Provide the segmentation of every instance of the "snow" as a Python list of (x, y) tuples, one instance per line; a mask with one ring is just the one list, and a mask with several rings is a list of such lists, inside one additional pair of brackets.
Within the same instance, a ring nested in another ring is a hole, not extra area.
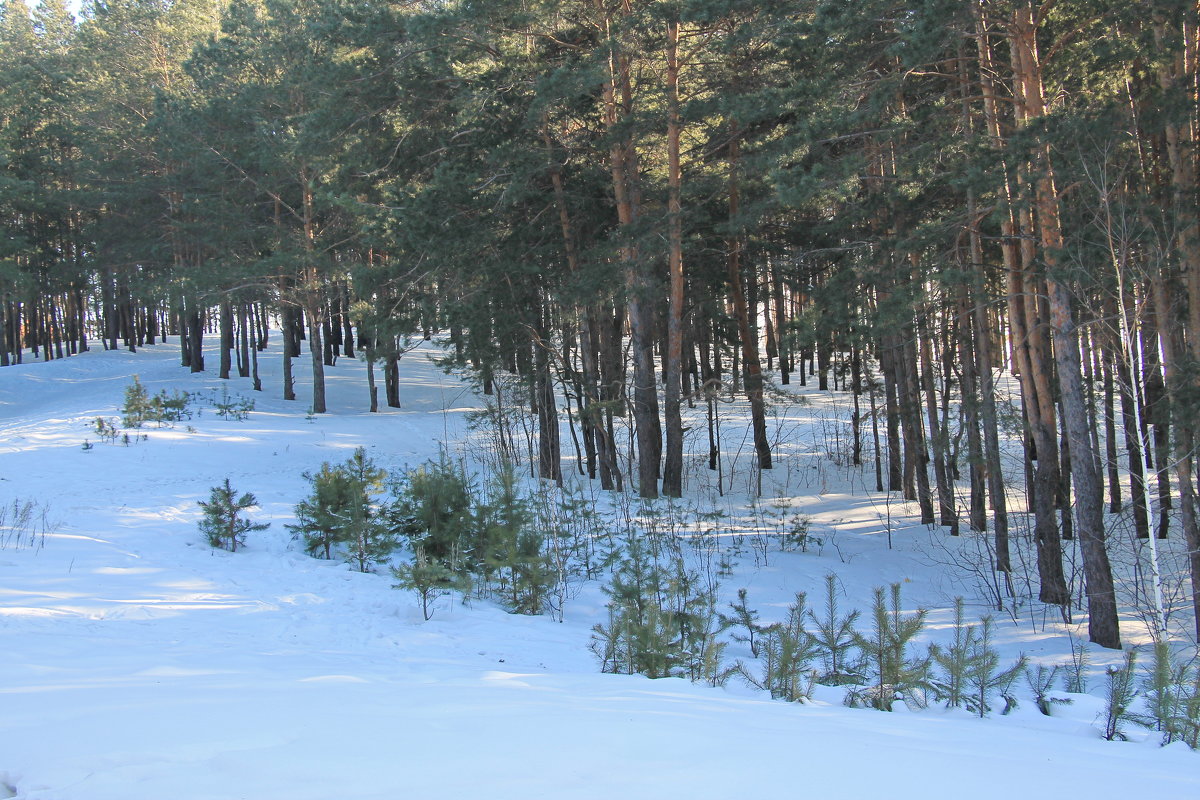
[[(69, 359), (0, 369), (0, 501), (33, 500), (45, 510), (52, 530), (38, 543), (7, 541), (0, 558), (0, 796), (36, 800), (372, 800), (376, 798), (727, 798), (783, 795), (912, 798), (968, 793), (976, 800), (1017, 796), (1200, 797), (1200, 760), (1183, 746), (1158, 747), (1158, 735), (1132, 728), (1130, 743), (1103, 742), (1097, 726), (1103, 712), (1101, 667), (1118, 656), (1095, 651), (1092, 691), (1045, 718), (1027, 697), (1015, 713), (980, 720), (961, 711), (881, 712), (845, 708), (838, 689), (819, 687), (812, 704), (784, 704), (732, 681), (724, 688), (601, 673), (587, 646), (592, 624), (603, 619), (603, 595), (590, 584), (566, 605), (564, 619), (513, 616), (485, 601), (440, 601), (433, 619), (424, 622), (415, 596), (392, 588), (390, 576), (355, 573), (345, 564), (307, 558), (284, 527), (308, 486), (301, 474), (363, 446), (380, 465), (396, 470), (436, 456), (441, 442), (471, 454), (467, 416), (479, 403), (464, 383), (430, 363), (431, 345), (403, 357), (400, 408), (369, 415), (363, 364), (347, 358), (328, 370), (331, 413), (310, 419), (301, 380), (296, 403), (279, 400), (277, 346), (262, 355), (265, 393), (253, 393), (246, 378), (225, 382), (180, 368), (175, 345), (157, 345), (136, 352), (95, 350)], [(868, 609), (871, 587), (902, 581), (907, 603), (931, 608), (929, 637), (945, 636), (954, 597), (972, 583), (937, 561), (945, 534), (915, 525), (910, 507), (864, 491), (870, 482), (804, 450), (837, 409), (815, 403), (781, 408), (773, 424), (796, 455), (774, 480), (790, 487), (784, 504), (808, 514), (823, 544), (804, 554), (748, 545), (721, 592), (728, 599), (747, 586), (752, 606), (777, 619), (798, 589), (818, 605), (824, 574), (834, 570), (846, 591), (842, 609)], [(257, 408), (242, 422), (221, 419), (210, 409), (189, 421), (144, 429), (147, 439), (126, 445), (98, 441), (91, 423), (97, 417), (115, 417), (134, 373), (152, 394), (162, 389), (253, 397)], [(261, 501), (254, 519), (273, 523), (237, 553), (210, 550), (197, 530), (198, 502), (225, 477)], [(996, 627), (1006, 659), (1025, 651), (1037, 663), (1065, 662), (1068, 627), (1028, 607)], [(743, 493), (716, 497), (696, 469), (688, 475), (694, 503), (726, 509), (731, 530), (754, 516)], [(730, 462), (737, 460), (737, 429), (732, 415), (724, 421)], [(759, 503), (760, 525), (771, 500)]]

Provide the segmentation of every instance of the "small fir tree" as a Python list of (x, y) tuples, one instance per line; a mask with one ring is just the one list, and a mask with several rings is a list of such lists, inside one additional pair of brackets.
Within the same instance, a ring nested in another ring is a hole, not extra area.
[(875, 685), (868, 690), (851, 692), (846, 699), (852, 705), (866, 705), (890, 712), (894, 699), (901, 698), (911, 705), (923, 706), (923, 692), (927, 685), (929, 658), (909, 658), (908, 647), (924, 627), (927, 610), (919, 609), (913, 614), (906, 615), (902, 612), (900, 583), (894, 583), (891, 587), (889, 604), (884, 587), (875, 588), (872, 613), (873, 629), (868, 635), (853, 633), (855, 645), (861, 650), (874, 673)]
[(309, 555), (331, 559), (335, 548), (346, 545), (348, 560), (364, 573), (386, 559), (396, 546), (392, 528), (380, 517), (371, 499), (371, 492), (381, 487), (386, 474), (365, 456), (365, 448), (358, 448), (345, 463), (338, 465), (323, 463), (318, 473), (304, 473), (312, 486), (312, 494), (295, 507), (296, 524), (287, 526), (296, 536), (303, 537)]
[(185, 392), (176, 392), (169, 395), (164, 389), (152, 397), (148, 392), (136, 374), (131, 382), (125, 389), (122, 410), (122, 425), (126, 428), (140, 428), (147, 420), (161, 424), (179, 421), (190, 417), (189, 404), (192, 396)]
[(654, 678), (676, 676), (717, 683), (725, 679), (719, 668), (720, 648), (715, 642), (718, 625), (712, 594), (699, 588), (697, 576), (687, 571), (679, 559), (665, 571), (638, 537), (631, 537), (626, 553), (614, 570), (611, 583), (603, 589), (609, 597), (607, 625), (595, 624), (589, 647), (600, 660), (602, 671), (631, 674), (638, 673)]
[(401, 564), (392, 568), (393, 575), (397, 581), (394, 588), (412, 591), (417, 594), (424, 619), (427, 621), (432, 617), (434, 601), (456, 589), (465, 593), (470, 590), (470, 582), (466, 577), (457, 574), (442, 563), (429, 559), (422, 548), (417, 546), (412, 562)]
[(438, 461), (430, 461), (405, 473), (391, 485), (395, 499), (383, 512), (391, 530), (408, 539), (414, 551), (420, 547), (427, 558), (461, 574), (469, 573), (482, 558), (483, 550), (476, 528), (475, 502), (475, 487), (460, 469), (443, 452)]
[(212, 487), (209, 500), (197, 502), (205, 514), (198, 525), (212, 547), (236, 552), (239, 546), (244, 546), (246, 534), (252, 531), (260, 531), (269, 528), (269, 523), (255, 523), (242, 516), (243, 512), (256, 507), (258, 503), (254, 495), (248, 492), (238, 495), (231, 485), (230, 478), (225, 478), (223, 485)]
[(122, 425), (126, 428), (140, 428), (151, 413), (152, 407), (151, 399), (147, 390), (141, 383), (138, 375), (134, 375), (131, 383), (124, 390), (124, 403), (122, 407)]
[(350, 516), (350, 508), (354, 501), (354, 493), (352, 483), (347, 475), (340, 468), (324, 462), (316, 473), (303, 473), (312, 486), (310, 496), (295, 506), (296, 524), (287, 526), (295, 536), (303, 538), (306, 552), (313, 556), (332, 560), (334, 548), (343, 541), (347, 521)]
[(500, 597), (513, 613), (538, 614), (542, 612), (554, 585), (559, 580), (559, 573), (546, 550), (543, 532), (534, 523), (533, 512), (527, 499), (520, 495), (516, 473), (511, 464), (504, 464), (494, 475), (489, 487), (488, 500), (475, 511), (475, 526), (483, 543), (483, 576), (485, 581), (494, 585)]
[(1068, 705), (1073, 702), (1071, 698), (1052, 697), (1050, 693), (1061, 666), (1049, 667), (1039, 664), (1032, 666), (1027, 666), (1024, 670), (1025, 679), (1030, 692), (1034, 696), (1036, 705), (1041, 713), (1047, 716), (1052, 716), (1053, 705)]
[(769, 627), (759, 624), (759, 618), (757, 610), (748, 608), (747, 592), (746, 588), (738, 588), (738, 601), (728, 603), (733, 615), (719, 614), (719, 618), (723, 626), (727, 628), (740, 628), (746, 630), (745, 634), (735, 632), (731, 634), (734, 641), (748, 644), (752, 657), (759, 658), (759, 643), (763, 635), (767, 632)]
[(371, 458), (366, 457), (365, 448), (359, 447), (340, 468), (348, 477), (352, 488), (353, 496), (346, 515), (343, 538), (347, 545), (349, 561), (361, 572), (368, 572), (388, 558), (398, 545), (396, 534), (389, 527), (371, 498), (371, 494), (382, 489), (387, 472), (376, 466)]
[(955, 601), (954, 636), (950, 645), (944, 648), (934, 645), (930, 647), (931, 663), (939, 668), (939, 673), (931, 682), (939, 699), (945, 700), (947, 708), (961, 707), (965, 702), (967, 676), (972, 656), (977, 643), (975, 626), (964, 622), (964, 599), (958, 596)]
[(861, 667), (852, 656), (855, 647), (854, 626), (860, 614), (858, 609), (842, 616), (839, 612), (837, 598), (837, 577), (832, 572), (825, 575), (825, 605), (823, 615), (818, 618), (813, 611), (807, 612), (813, 624), (810, 634), (823, 662), (824, 670), (818, 679), (821, 683), (829, 685), (843, 685), (862, 682)]
[(1065, 665), (1064, 690), (1069, 693), (1082, 694), (1086, 693), (1088, 689), (1087, 669), (1089, 665), (1089, 655), (1085, 643), (1072, 641), (1071, 646), (1071, 660)]
[(788, 615), (786, 621), (766, 627), (761, 640), (761, 675), (753, 675), (740, 661), (735, 668), (750, 685), (768, 691), (773, 698), (799, 702), (809, 700), (818, 674), (808, 666), (821, 650), (803, 624), (806, 616), (806, 595), (802, 592), (796, 594), (795, 601), (788, 608)]
[(998, 693), (1005, 701), (1004, 714), (1016, 707), (1016, 700), (1011, 690), (1012, 684), (1024, 669), (1028, 661), (1023, 653), (1012, 666), (1004, 670), (999, 669), (1000, 656), (992, 646), (992, 634), (994, 623), (989, 614), (981, 619), (979, 633), (970, 647), (964, 684), (968, 690), (966, 700), (967, 708), (983, 718), (991, 709), (991, 697)]
[(1146, 701), (1146, 713), (1135, 718), (1138, 723), (1161, 732), (1163, 745), (1181, 740), (1195, 750), (1200, 739), (1200, 670), (1193, 664), (1181, 663), (1166, 641), (1155, 642), (1153, 653), (1153, 661), (1141, 684)]
[(1109, 741), (1126, 740), (1125, 725), (1129, 722), (1138, 722), (1138, 718), (1132, 708), (1137, 692), (1135, 676), (1136, 654), (1135, 650), (1129, 650), (1124, 653), (1124, 659), (1121, 667), (1109, 667), (1106, 671), (1107, 680), (1104, 731), (1104, 738)]

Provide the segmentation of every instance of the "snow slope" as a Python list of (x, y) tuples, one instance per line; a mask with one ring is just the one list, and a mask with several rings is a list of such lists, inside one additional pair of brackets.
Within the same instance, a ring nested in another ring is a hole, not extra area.
[[(843, 708), (838, 691), (821, 689), (810, 705), (778, 703), (738, 685), (715, 689), (683, 682), (601, 674), (587, 648), (590, 627), (603, 614), (603, 598), (592, 585), (566, 608), (565, 621), (513, 616), (484, 602), (444, 603), (426, 623), (411, 595), (391, 588), (391, 578), (305, 557), (283, 527), (308, 487), (301, 474), (365, 446), (380, 465), (396, 469), (435, 456), (440, 442), (463, 442), (475, 397), (427, 361), (428, 347), (401, 361), (403, 409), (368, 415), (363, 365), (345, 358), (329, 371), (330, 414), (309, 420), (303, 403), (278, 400), (277, 358), (264, 354), (265, 394), (252, 393), (245, 378), (226, 382), (179, 368), (175, 346), (159, 345), (137, 353), (96, 351), (59, 361), (0, 369), (0, 501), (38, 501), (55, 527), (41, 542), (0, 549), (0, 795), (28, 800), (372, 800), (376, 798), (728, 798), (776, 796), (925, 798), (964, 793), (978, 800), (1015, 796), (1200, 797), (1200, 757), (1179, 744), (1160, 749), (1154, 734), (1134, 732), (1132, 743), (1105, 743), (1096, 729), (1101, 682), (1051, 719), (1026, 702), (1012, 716), (976, 719), (962, 712), (885, 713)], [(725, 593), (745, 585), (763, 614), (778, 613), (797, 590), (818, 591), (822, 574), (837, 571), (853, 605), (866, 610), (871, 586), (902, 580), (914, 601), (933, 608), (931, 634), (948, 620), (949, 598), (962, 589), (924, 554), (935, 533), (913, 525), (901, 505), (886, 506), (843, 481), (830, 492), (822, 465), (790, 502), (810, 513), (830, 541), (817, 553), (745, 553)], [(99, 442), (91, 426), (95, 417), (114, 417), (133, 374), (149, 388), (253, 396), (257, 409), (243, 422), (221, 420), (210, 409), (188, 422), (146, 431), (148, 439), (125, 446)], [(256, 518), (273, 524), (236, 554), (210, 550), (196, 531), (197, 501), (225, 477), (261, 501)], [(1064, 661), (1064, 630), (1034, 619), (999, 630), (1006, 655), (1024, 651), (1046, 664)], [(789, 437), (813, 421), (797, 410), (775, 425)], [(896, 550), (886, 550), (883, 512), (892, 523)]]

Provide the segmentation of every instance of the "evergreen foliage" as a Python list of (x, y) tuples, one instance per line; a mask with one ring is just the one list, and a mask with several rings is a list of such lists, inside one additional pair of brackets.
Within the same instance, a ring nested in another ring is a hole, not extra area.
[(966, 702), (968, 672), (972, 658), (977, 648), (977, 634), (975, 625), (965, 624), (964, 613), (964, 599), (958, 596), (955, 600), (955, 606), (952, 642), (944, 648), (935, 644), (930, 646), (930, 653), (933, 665), (939, 668), (940, 672), (931, 682), (939, 698), (946, 702), (947, 707), (962, 707)]
[(851, 656), (855, 648), (855, 624), (860, 614), (858, 609), (842, 616), (838, 609), (838, 591), (836, 574), (828, 573), (825, 577), (825, 601), (822, 615), (818, 617), (812, 610), (808, 612), (813, 625), (810, 634), (822, 660), (823, 670), (819, 677), (819, 682), (829, 685), (840, 685), (862, 683), (861, 664)]
[(624, 555), (614, 569), (611, 581), (604, 591), (608, 596), (608, 623), (594, 625), (590, 648), (600, 661), (602, 671), (629, 674), (639, 673), (654, 678), (680, 676), (716, 684), (725, 680), (719, 663), (723, 645), (715, 640), (719, 627), (713, 596), (700, 588), (698, 576), (687, 571), (680, 559), (661, 566), (641, 537), (633, 536), (628, 542)]
[(151, 404), (149, 394), (135, 374), (132, 381), (126, 388), (124, 394), (124, 403), (122, 409), (122, 426), (128, 429), (140, 427), (149, 416), (151, 412)]
[(873, 628), (866, 635), (856, 631), (853, 635), (855, 646), (864, 654), (867, 665), (871, 671), (873, 684), (869, 688), (852, 690), (847, 696), (849, 704), (869, 706), (889, 712), (895, 699), (903, 699), (906, 703), (918, 707), (925, 705), (925, 692), (929, 688), (927, 678), (930, 659), (910, 656), (909, 649), (913, 640), (924, 627), (927, 611), (922, 609), (907, 615), (902, 611), (900, 583), (893, 583), (890, 588), (890, 597), (883, 587), (875, 588), (871, 619)]
[(735, 668), (750, 685), (769, 692), (773, 698), (796, 702), (809, 700), (819, 673), (808, 666), (820, 651), (817, 644), (805, 628), (806, 600), (804, 593), (797, 593), (795, 601), (788, 606), (786, 620), (767, 627), (761, 639), (761, 674), (755, 675), (743, 662), (738, 662)]
[[(757, 468), (773, 465), (765, 402), (769, 372), (840, 386), (854, 397), (850, 438), (833, 455), (856, 467), (874, 449), (877, 487), (918, 503), (923, 521), (959, 531), (959, 464), (969, 470), (969, 525), (990, 540), (995, 574), (1012, 581), (1005, 488), (1013, 484), (1001, 437), (1023, 443), (1035, 533), (1038, 600), (1064, 607), (1072, 596), (1061, 543), (1068, 530), (1079, 544), (1091, 642), (1116, 649), (1121, 640), (1103, 517), (1104, 488), (1115, 513), (1128, 484), (1140, 536), (1148, 536), (1151, 483), (1159, 484), (1159, 532), (1184, 539), (1193, 616), (1200, 627), (1200, 526), (1195, 475), (1200, 345), (1200, 244), (1196, 8), (1187, 3), (856, 2), (532, 3), (349, 3), (342, 0), (123, 0), (90, 4), (77, 25), (62, 0), (6, 0), (0, 21), (0, 368), (32, 355), (50, 360), (88, 349), (90, 339), (133, 349), (178, 332), (182, 365), (202, 372), (208, 322), (219, 328), (222, 378), (235, 342), (243, 371), (274, 317), (283, 327), (283, 397), (294, 400), (292, 360), (310, 345), (314, 415), (325, 411), (324, 370), (360, 343), (370, 364), (382, 364), (389, 405), (399, 405), (394, 365), (410, 341), (445, 331), (457, 365), (475, 374), (501, 420), (535, 416), (528, 437), (498, 432), (505, 457), (536, 459), (537, 476), (562, 484), (560, 425), (565, 405), (583, 469), (609, 490), (633, 481), (645, 497), (683, 492), (681, 402), (706, 397), (711, 468), (722, 481), (715, 388), (742, 394), (750, 404)], [(427, 557), (482, 573), (494, 557), (476, 530), (473, 541), (425, 542)], [(1022, 375), (1008, 431), (994, 384), (998, 367)], [(131, 396), (127, 428), (143, 423), (147, 396)], [(635, 443), (626, 446), (613, 420), (629, 414)], [(800, 518), (789, 538), (803, 549), (812, 539)], [(880, 443), (863, 449), (866, 420)], [(1112, 452), (1095, 453), (1101, 427)]]
[[(951, 644), (944, 648), (934, 645), (930, 647), (931, 663), (939, 669), (929, 682), (936, 696), (946, 702), (947, 707), (963, 707), (981, 717), (990, 712), (992, 695), (999, 694), (1005, 701), (1004, 714), (1010, 711), (1018, 704), (1011, 689), (1014, 680), (1027, 671), (1027, 660), (1023, 654), (1011, 667), (999, 670), (999, 655), (991, 644), (993, 621), (990, 616), (983, 616), (978, 626), (964, 623), (964, 600), (960, 597), (955, 600), (954, 636)], [(1046, 680), (1037, 693), (1038, 706), (1046, 714), (1049, 702), (1045, 697), (1045, 692), (1054, 676), (1053, 670), (1047, 678), (1043, 673), (1037, 676), (1039, 680)]]
[(199, 524), (200, 531), (206, 536), (210, 546), (235, 552), (240, 546), (244, 546), (246, 535), (251, 532), (265, 530), (270, 527), (270, 523), (256, 523), (243, 516), (244, 512), (257, 507), (258, 502), (255, 496), (248, 492), (238, 495), (231, 485), (230, 479), (226, 478), (221, 486), (212, 487), (208, 501), (197, 501), (204, 515)]
[(414, 552), (419, 548), (430, 562), (438, 564), (456, 574), (469, 574), (479, 566), (485, 556), (482, 539), (476, 527), (475, 486), (444, 451), (437, 462), (428, 462), (406, 472), (392, 484), (393, 502), (386, 508), (385, 515), (390, 528), (407, 539)]
[(456, 590), (465, 594), (470, 591), (470, 582), (468, 577), (455, 572), (440, 562), (432, 560), (426, 555), (424, 548), (419, 545), (414, 550), (412, 561), (393, 566), (391, 571), (398, 582), (393, 587), (414, 592), (419, 600), (423, 617), (427, 622), (434, 614), (434, 602), (440, 597)]
[(1115, 667), (1110, 666), (1106, 670), (1106, 679), (1105, 708), (1102, 734), (1107, 741), (1126, 740), (1125, 727), (1127, 723), (1138, 722), (1139, 716), (1133, 706), (1137, 693), (1136, 670), (1136, 651), (1128, 650), (1124, 653), (1122, 665)]
[(1040, 712), (1047, 716), (1051, 716), (1054, 705), (1067, 705), (1073, 702), (1071, 698), (1054, 697), (1049, 695), (1061, 666), (1048, 667), (1045, 665), (1039, 664), (1026, 666), (1024, 672), (1026, 683)]
[(737, 627), (745, 630), (745, 634), (736, 631), (732, 635), (733, 640), (748, 644), (753, 657), (758, 658), (760, 654), (759, 647), (763, 636), (767, 633), (770, 626), (760, 625), (757, 610), (748, 608), (747, 590), (739, 587), (737, 601), (728, 604), (733, 613), (732, 615), (719, 614), (719, 618), (724, 628), (732, 628)]
[(1071, 660), (1065, 665), (1064, 688), (1066, 692), (1082, 694), (1088, 692), (1087, 669), (1090, 663), (1086, 645), (1082, 642), (1072, 641), (1071, 648)]
[(360, 446), (346, 462), (336, 465), (325, 462), (316, 473), (304, 473), (312, 488), (311, 494), (295, 507), (296, 524), (286, 526), (297, 536), (303, 538), (306, 551), (311, 555), (331, 560), (336, 549), (344, 549), (346, 559), (360, 571), (367, 572), (388, 558), (397, 545), (392, 529), (380, 513), (371, 495), (382, 488), (386, 472), (376, 466)]
[(486, 500), (477, 511), (475, 524), (483, 542), (484, 556), (481, 564), (485, 581), (494, 586), (498, 595), (512, 613), (539, 614), (546, 608), (552, 587), (563, 577), (547, 550), (545, 532), (536, 525), (530, 504), (519, 492), (516, 474), (511, 464), (506, 463), (493, 475)]
[(223, 386), (220, 399), (214, 401), (213, 405), (218, 415), (224, 419), (239, 421), (244, 421), (255, 408), (255, 400), (239, 395), (231, 397), (228, 393), (227, 388)]
[(169, 395), (165, 389), (152, 396), (141, 383), (138, 376), (134, 374), (132, 382), (125, 389), (122, 410), (122, 426), (127, 429), (140, 428), (146, 422), (168, 423), (190, 418), (189, 406), (191, 399), (189, 394), (177, 391)]
[(1017, 677), (1021, 675), (1027, 664), (1027, 658), (1022, 654), (1015, 663), (1005, 669), (1000, 669), (1000, 656), (992, 646), (993, 619), (986, 615), (981, 619), (978, 636), (971, 645), (965, 673), (966, 707), (982, 718), (991, 710), (992, 697), (997, 694), (1006, 702), (1002, 713), (1006, 714), (1016, 707), (1017, 702), (1011, 688)]
[(1194, 659), (1190, 663), (1179, 658), (1167, 642), (1159, 642), (1154, 645), (1153, 660), (1141, 682), (1142, 693), (1145, 698), (1145, 712), (1134, 717), (1138, 723), (1161, 732), (1163, 745), (1182, 740), (1192, 749), (1200, 748), (1200, 672)]

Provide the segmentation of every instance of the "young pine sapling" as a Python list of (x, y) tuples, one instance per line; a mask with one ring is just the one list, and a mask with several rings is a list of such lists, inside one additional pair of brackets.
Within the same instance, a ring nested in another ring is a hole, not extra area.
[(738, 601), (728, 603), (733, 615), (719, 614), (719, 618), (723, 626), (727, 628), (738, 628), (745, 629), (746, 633), (735, 632), (731, 634), (734, 641), (748, 644), (753, 657), (760, 657), (759, 644), (768, 627), (760, 624), (757, 610), (748, 608), (747, 592), (746, 588), (738, 588)]
[(819, 648), (803, 624), (807, 614), (805, 593), (796, 594), (794, 603), (789, 606), (787, 620), (766, 627), (760, 642), (762, 668), (760, 675), (753, 675), (740, 660), (735, 668), (750, 685), (769, 692), (773, 698), (802, 703), (810, 698), (818, 674), (808, 666), (819, 654)]
[(1103, 736), (1108, 741), (1127, 740), (1124, 727), (1127, 722), (1138, 722), (1138, 718), (1131, 708), (1137, 694), (1135, 676), (1136, 652), (1132, 650), (1127, 650), (1121, 667), (1109, 667), (1106, 671), (1107, 678), (1105, 715)]
[(990, 701), (993, 695), (998, 693), (1005, 701), (1005, 707), (1002, 713), (1007, 714), (1016, 707), (1017, 702), (1011, 690), (1012, 684), (1025, 668), (1027, 660), (1023, 653), (1011, 667), (1003, 670), (999, 669), (1000, 657), (992, 645), (993, 618), (988, 614), (981, 619), (979, 634), (970, 647), (965, 678), (967, 708), (983, 718), (991, 709)]
[(1049, 695), (1061, 666), (1057, 665), (1050, 667), (1039, 664), (1025, 667), (1024, 672), (1026, 683), (1040, 712), (1047, 716), (1052, 716), (1053, 705), (1069, 705), (1074, 701), (1070, 698), (1056, 697)]
[(825, 577), (825, 606), (823, 616), (818, 618), (811, 610), (807, 613), (813, 624), (810, 634), (823, 662), (824, 670), (819, 679), (821, 683), (828, 685), (843, 685), (861, 682), (861, 667), (850, 657), (854, 647), (854, 626), (860, 614), (856, 609), (842, 616), (838, 610), (837, 595), (837, 576), (829, 572)]
[(199, 524), (200, 529), (212, 547), (236, 552), (239, 546), (245, 545), (245, 534), (254, 531), (260, 531), (269, 528), (269, 523), (255, 523), (242, 516), (243, 512), (256, 507), (258, 503), (254, 495), (248, 492), (238, 495), (231, 485), (230, 479), (226, 478), (221, 486), (212, 487), (209, 501), (197, 501), (204, 514)]
[(872, 615), (872, 629), (866, 636), (856, 631), (853, 635), (854, 643), (862, 652), (874, 674), (875, 685), (866, 690), (852, 691), (847, 697), (847, 702), (854, 706), (865, 705), (890, 712), (894, 699), (901, 698), (911, 706), (924, 706), (923, 692), (927, 688), (928, 658), (910, 658), (908, 652), (909, 646), (922, 629), (928, 612), (924, 608), (906, 616), (902, 611), (900, 583), (891, 584), (890, 604), (883, 586), (875, 588)]

